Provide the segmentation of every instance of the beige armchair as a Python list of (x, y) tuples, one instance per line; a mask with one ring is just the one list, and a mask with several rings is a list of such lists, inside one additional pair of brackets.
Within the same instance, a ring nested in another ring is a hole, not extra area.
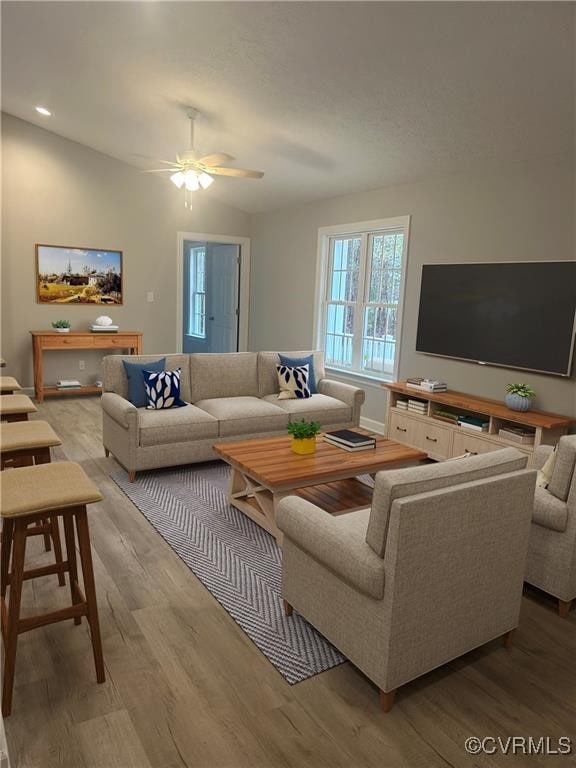
[[(567, 618), (573, 602), (576, 598), (576, 434), (560, 438), (557, 449), (557, 457), (548, 488), (536, 488), (525, 580), (559, 599), (559, 616)], [(540, 470), (554, 449), (550, 446), (540, 446), (535, 451), (532, 467)]]
[(508, 647), (518, 623), (535, 485), (536, 472), (526, 470), (527, 456), (511, 448), (439, 464), (377, 473), (372, 507), (335, 518), (297, 496), (286, 497), (279, 505), (277, 523), (284, 533), (283, 556), (283, 596), (287, 615), (296, 609), (380, 688), (383, 710), (390, 711), (398, 687), (501, 635)]

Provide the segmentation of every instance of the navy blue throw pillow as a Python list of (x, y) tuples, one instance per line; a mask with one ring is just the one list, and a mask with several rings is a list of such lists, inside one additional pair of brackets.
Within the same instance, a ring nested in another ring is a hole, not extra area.
[(311, 394), (317, 394), (318, 392), (316, 384), (316, 379), (314, 365), (314, 358), (312, 354), (308, 356), (300, 358), (292, 358), (279, 353), (279, 357), (281, 365), (292, 367), (300, 367), (305, 365), (309, 365), (308, 384), (308, 388)]
[(144, 407), (148, 404), (144, 385), (143, 370), (154, 371), (163, 371), (165, 367), (165, 357), (158, 360), (145, 363), (136, 363), (123, 360), (123, 363), (128, 381), (128, 400), (137, 407)]
[(147, 399), (147, 409), (155, 410), (186, 406), (188, 404), (180, 398), (180, 384), (181, 368), (171, 371), (160, 371), (160, 372), (145, 370), (143, 372), (144, 383)]

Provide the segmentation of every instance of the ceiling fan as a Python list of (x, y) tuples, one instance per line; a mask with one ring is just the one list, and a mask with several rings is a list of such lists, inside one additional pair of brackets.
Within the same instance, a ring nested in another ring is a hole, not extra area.
[(189, 107), (186, 112), (190, 122), (190, 149), (176, 155), (176, 162), (170, 161), (159, 161), (168, 167), (160, 169), (155, 169), (145, 172), (152, 173), (171, 173), (170, 180), (180, 189), (184, 186), (185, 194), (185, 207), (192, 209), (192, 192), (209, 187), (214, 181), (213, 176), (217, 175), (230, 177), (259, 179), (264, 176), (264, 172), (247, 169), (223, 166), (222, 164), (232, 162), (235, 158), (225, 153), (215, 153), (200, 157), (194, 149), (194, 131), (195, 121), (199, 113), (196, 109)]

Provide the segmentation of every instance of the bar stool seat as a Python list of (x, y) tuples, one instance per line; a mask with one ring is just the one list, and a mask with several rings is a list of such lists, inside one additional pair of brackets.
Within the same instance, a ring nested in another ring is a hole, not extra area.
[(18, 381), (14, 377), (8, 376), (0, 376), (0, 394), (11, 394), (15, 392), (22, 389), (22, 388)]
[(24, 421), (28, 419), (28, 414), (37, 412), (37, 408), (28, 396), (20, 394), (0, 395), (0, 418), (4, 421), (12, 422), (15, 421)]
[[(2, 696), (2, 713), (6, 718), (11, 711), (18, 634), (52, 623), (73, 619), (75, 624), (80, 624), (82, 616), (86, 616), (89, 623), (97, 680), (104, 683), (105, 677), (86, 506), (103, 498), (99, 491), (78, 464), (66, 461), (11, 469), (2, 473), (1, 492), (1, 513), (4, 525), (1, 546), (0, 592), (1, 596), (1, 620), (5, 662)], [(67, 560), (61, 562), (24, 571), (25, 554), (28, 526), (47, 517), (63, 517)], [(69, 572), (71, 605), (67, 608), (22, 618), (20, 614), (22, 583), (28, 579), (64, 572)], [(74, 523), (76, 530), (84, 583), (84, 592), (79, 588)], [(7, 587), (10, 598), (6, 601)]]
[(62, 441), (47, 421), (35, 420), (0, 424), (0, 457), (3, 470), (7, 464), (29, 458), (35, 463), (44, 463), (50, 461), (50, 448), (61, 445)]

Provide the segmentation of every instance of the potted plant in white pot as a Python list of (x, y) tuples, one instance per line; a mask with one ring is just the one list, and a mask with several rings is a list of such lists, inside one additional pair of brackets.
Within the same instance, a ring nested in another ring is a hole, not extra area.
[(300, 421), (290, 422), (287, 427), (288, 434), (292, 435), (291, 450), (298, 454), (311, 454), (315, 452), (316, 448), (316, 435), (321, 431), (321, 424), (316, 421), (307, 421), (303, 419)]
[(531, 409), (534, 402), (534, 398), (536, 394), (534, 390), (526, 384), (508, 384), (506, 388), (507, 392), (505, 399), (506, 406), (512, 410), (523, 412)]
[(58, 332), (62, 333), (66, 333), (70, 331), (71, 323), (67, 320), (60, 319), (52, 322), (52, 327)]

